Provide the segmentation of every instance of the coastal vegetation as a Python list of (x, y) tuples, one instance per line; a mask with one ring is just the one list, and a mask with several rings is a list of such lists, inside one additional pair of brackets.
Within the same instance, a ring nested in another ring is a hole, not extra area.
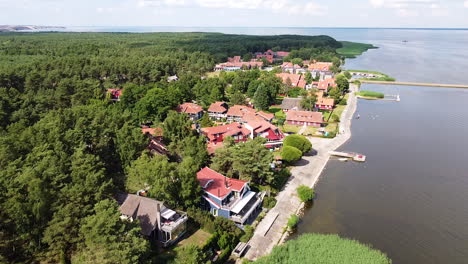
[(376, 71), (362, 70), (347, 70), (348, 72), (359, 73), (372, 74), (376, 76), (377, 77), (367, 77), (359, 78), (357, 79), (362, 79), (374, 81), (395, 81), (396, 79), (387, 75), (387, 74), (380, 72)]
[(370, 49), (376, 49), (379, 47), (376, 47), (371, 44), (358, 43), (354, 42), (345, 41), (341, 41), (342, 47), (337, 49), (337, 53), (345, 57), (346, 58), (355, 58)]
[(385, 95), (383, 93), (372, 91), (359, 91), (361, 92), (357, 92), (356, 95), (363, 98), (372, 99), (383, 99)]
[(294, 163), (302, 158), (302, 154), (301, 150), (291, 146), (284, 146), (281, 151), (281, 156), (284, 161), (289, 164), (293, 164)]
[(391, 260), (384, 254), (379, 251), (363, 245), (356, 241), (342, 238), (336, 235), (310, 234), (305, 234), (296, 239), (288, 241), (283, 245), (275, 247), (270, 255), (258, 259), (255, 264), (281, 264), (286, 263), (290, 264), (313, 263), (331, 264), (340, 263), (380, 264), (390, 264)]
[(290, 230), (294, 230), (297, 226), (298, 225), (300, 220), (298, 216), (296, 214), (292, 214), (289, 218), (287, 224), (288, 229)]
[(313, 189), (305, 185), (301, 185), (297, 188), (297, 192), (298, 196), (302, 202), (308, 202), (313, 200), (315, 196), (315, 193)]

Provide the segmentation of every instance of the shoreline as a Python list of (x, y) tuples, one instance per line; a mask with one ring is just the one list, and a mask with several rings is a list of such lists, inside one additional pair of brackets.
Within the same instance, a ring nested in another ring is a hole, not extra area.
[(272, 208), (258, 225), (251, 240), (248, 242), (250, 246), (244, 257), (250, 260), (255, 260), (260, 257), (269, 254), (275, 245), (284, 243), (288, 236), (288, 232), (285, 231), (289, 217), (293, 214), (297, 214), (303, 209), (304, 205), (297, 196), (296, 190), (298, 186), (303, 184), (313, 188), (318, 182), (330, 158), (329, 151), (335, 150), (348, 141), (351, 137), (351, 120), (357, 108), (357, 98), (355, 94), (359, 88), (354, 84), (350, 84), (350, 95), (348, 99), (348, 103), (340, 118), (339, 130), (340, 132), (334, 139), (316, 138), (309, 138), (313, 146), (314, 155), (305, 155), (291, 170), (291, 177), (283, 189), (277, 196), (277, 204)]

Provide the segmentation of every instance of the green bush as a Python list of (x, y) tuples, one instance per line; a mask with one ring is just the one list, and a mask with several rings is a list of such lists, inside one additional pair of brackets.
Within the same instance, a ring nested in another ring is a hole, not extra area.
[(274, 174), (274, 178), (271, 184), (271, 185), (276, 191), (280, 191), (282, 189), (289, 179), (289, 178), (291, 175), (290, 171), (286, 168), (283, 169), (279, 171)]
[(308, 234), (301, 236), (295, 240), (291, 240), (284, 244), (274, 248), (270, 255), (258, 259), (255, 264), (280, 264), (284, 263), (293, 264), (318, 263), (325, 264), (348, 263), (371, 264), (390, 264), (391, 261), (386, 255), (379, 251), (371, 248), (353, 240), (343, 239), (336, 235)]
[(254, 233), (254, 228), (250, 225), (246, 225), (244, 229), (244, 234), (240, 239), (240, 241), (245, 243), (249, 241), (253, 235)]
[(343, 98), (343, 99), (340, 100), (338, 104), (341, 105), (347, 105), (347, 100)]
[(287, 224), (288, 228), (292, 230), (292, 229), (296, 228), (299, 222), (299, 217), (297, 216), (298, 215), (292, 214), (288, 220)]
[(273, 197), (265, 197), (263, 201), (263, 205), (261, 205), (265, 208), (269, 209), (273, 208), (276, 204), (277, 200)]
[(307, 153), (308, 152), (312, 149), (312, 145), (310, 141), (305, 137), (301, 135), (288, 135), (284, 140), (283, 144), (285, 145), (283, 146), (289, 146), (294, 147), (298, 149), (303, 153)]
[(332, 117), (331, 117), (333, 122), (339, 122), (340, 121), (340, 117), (338, 115), (334, 114), (333, 113)]
[(298, 196), (302, 202), (306, 202), (310, 201), (314, 198), (315, 194), (314, 190), (304, 185), (301, 185), (297, 188), (297, 192)]
[(290, 146), (284, 146), (282, 149), (281, 154), (282, 160), (288, 163), (293, 163), (301, 159), (302, 156), (302, 152), (298, 149), (294, 147)]

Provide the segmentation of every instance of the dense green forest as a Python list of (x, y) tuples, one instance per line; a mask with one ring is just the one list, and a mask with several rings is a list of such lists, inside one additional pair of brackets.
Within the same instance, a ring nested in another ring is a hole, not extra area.
[[(311, 54), (338, 57), (335, 51), (341, 44), (330, 37), (322, 36), (256, 36), (190, 33), (125, 34), (115, 33), (7, 33), (0, 36), (0, 190), (0, 262), (23, 263), (41, 262), (46, 263), (136, 263), (154, 260), (150, 245), (137, 235), (139, 227), (135, 224), (119, 221), (117, 205), (113, 198), (118, 191), (132, 191), (131, 186), (143, 179), (157, 187), (149, 194), (178, 208), (186, 209), (197, 205), (200, 189), (195, 178), (196, 171), (208, 162), (204, 140), (190, 129), (190, 121), (184, 116), (171, 111), (181, 102), (195, 100), (205, 107), (217, 100), (225, 100), (231, 103), (243, 103), (246, 94), (253, 96), (257, 93), (273, 101), (281, 88), (281, 81), (272, 74), (256, 71), (227, 74), (207, 79), (200, 78), (216, 64), (229, 56), (270, 49), (291, 51), (306, 47)], [(164, 136), (171, 152), (168, 157), (150, 158), (144, 150), (148, 142), (140, 130), (141, 123), (160, 124), (164, 129)], [(108, 88), (125, 88), (121, 102), (113, 103), (105, 98)], [(180, 81), (168, 83), (165, 78), (175, 74), (179, 75)]]

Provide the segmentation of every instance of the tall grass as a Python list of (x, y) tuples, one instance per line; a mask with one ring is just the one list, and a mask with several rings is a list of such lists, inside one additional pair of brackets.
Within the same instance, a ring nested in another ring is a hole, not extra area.
[(371, 91), (361, 91), (356, 94), (359, 96), (365, 97), (380, 98), (380, 99), (384, 98), (384, 94), (379, 92)]
[(336, 235), (307, 234), (299, 237), (298, 239), (289, 241), (283, 245), (275, 247), (270, 255), (259, 259), (254, 263), (261, 264), (281, 264), (285, 263), (292, 264), (318, 263), (325, 264), (348, 263), (371, 264), (388, 264), (392, 262), (385, 254), (362, 244), (356, 241), (342, 238)]

